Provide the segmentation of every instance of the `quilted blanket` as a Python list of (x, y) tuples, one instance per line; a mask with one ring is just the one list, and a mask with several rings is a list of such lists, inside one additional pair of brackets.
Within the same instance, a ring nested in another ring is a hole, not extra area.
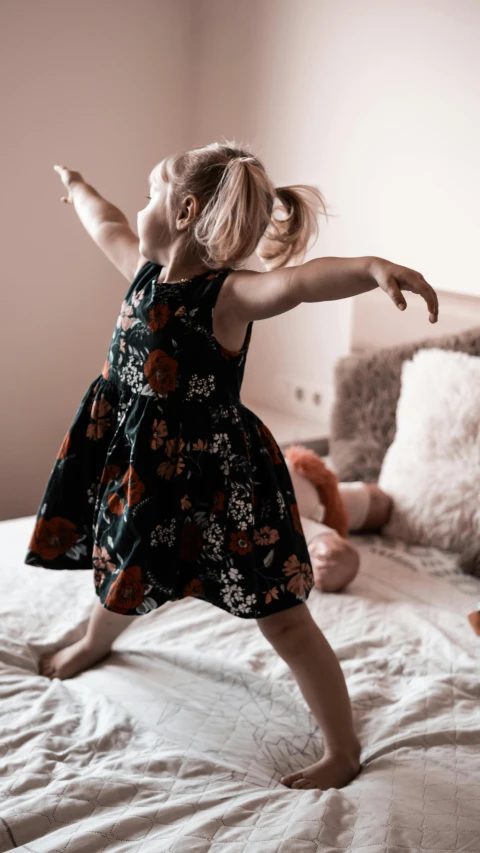
[[(65, 682), (38, 675), (38, 656), (79, 638), (95, 598), (90, 572), (58, 572), (22, 564), (34, 516), (0, 522), (2, 593), (0, 601), (0, 853), (16, 849), (33, 853), (128, 851), (153, 853), (302, 853), (350, 851), (372, 853), (480, 851), (480, 642), (465, 618), (480, 599), (480, 580), (459, 573), (452, 554), (373, 536), (352, 536), (361, 553), (361, 569), (354, 582), (341, 594), (311, 592), (307, 605), (339, 658), (349, 689), (365, 769), (347, 788), (321, 791), (288, 789), (279, 782), (281, 776), (320, 759), (323, 737), (286, 663), (278, 657), (253, 620), (243, 620), (193, 598), (169, 604), (134, 621), (116, 640), (110, 657)], [(308, 541), (315, 533), (315, 523), (301, 518)]]

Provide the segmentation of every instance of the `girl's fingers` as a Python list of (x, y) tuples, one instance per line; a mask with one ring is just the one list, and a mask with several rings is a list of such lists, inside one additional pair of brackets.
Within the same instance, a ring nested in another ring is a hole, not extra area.
[(436, 293), (432, 286), (428, 284), (422, 275), (413, 270), (406, 269), (403, 273), (397, 276), (400, 282), (404, 283), (407, 289), (417, 293), (425, 299), (429, 312), (429, 318), (432, 323), (437, 321), (438, 317), (438, 298)]
[(438, 320), (439, 311), (439, 307), (438, 296), (436, 292), (433, 288), (432, 286), (427, 283), (427, 285), (431, 290), (433, 294), (435, 299), (436, 313), (437, 318)]
[(438, 315), (438, 299), (436, 294), (434, 290), (428, 283), (424, 281), (421, 286), (420, 295), (422, 295), (426, 302), (430, 313), (430, 322), (436, 322)]
[(438, 296), (433, 288), (419, 272), (406, 267), (401, 267), (381, 260), (372, 264), (373, 274), (377, 282), (401, 311), (407, 309), (407, 303), (401, 290), (407, 290), (422, 296), (426, 302), (429, 312), (429, 318), (432, 323), (437, 322), (439, 313)]
[(389, 275), (386, 280), (384, 288), (383, 288), (387, 293), (395, 304), (400, 308), (406, 308), (407, 306), (406, 300), (403, 297), (399, 286), (393, 275)]

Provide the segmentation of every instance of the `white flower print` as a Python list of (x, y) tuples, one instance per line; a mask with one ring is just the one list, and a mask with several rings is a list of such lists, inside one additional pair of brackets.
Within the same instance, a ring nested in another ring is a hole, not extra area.
[(171, 518), (170, 523), (165, 525), (159, 524), (155, 526), (151, 533), (150, 542), (151, 546), (155, 546), (161, 543), (171, 547), (175, 546), (175, 536), (176, 522), (175, 518)]
[(217, 522), (216, 518), (213, 514), (207, 522), (202, 532), (203, 545), (202, 548), (202, 557), (211, 560), (217, 561), (221, 558), (223, 545), (225, 534), (223, 527)]
[(213, 374), (211, 374), (206, 378), (200, 378), (197, 374), (193, 374), (189, 382), (189, 390), (186, 396), (186, 399), (193, 399), (195, 395), (200, 399), (203, 397), (208, 397), (211, 393), (215, 391), (215, 378)]
[(251, 501), (246, 494), (246, 488), (240, 483), (233, 483), (231, 489), (228, 500), (228, 517), (234, 519), (237, 529), (242, 530), (247, 530), (249, 526), (254, 524), (253, 511), (253, 507)]
[(214, 433), (211, 439), (209, 447), (209, 451), (212, 453), (218, 453), (222, 456), (228, 456), (232, 453), (231, 443), (229, 437), (227, 433)]
[(139, 364), (138, 354), (136, 353), (130, 356), (121, 371), (121, 381), (130, 387), (134, 392), (141, 393), (145, 380), (143, 369), (140, 369)]
[(280, 492), (282, 491), (277, 490), (276, 494), (278, 506), (279, 506), (279, 515), (280, 519), (283, 519), (285, 515), (286, 504), (282, 493)]
[[(228, 584), (228, 577), (226, 573), (222, 571), (221, 575), (221, 579), (223, 586), (222, 595), (222, 599), (228, 610), (234, 614), (247, 613), (252, 613), (255, 603), (255, 594), (245, 596), (244, 591), (239, 584), (232, 583)], [(231, 574), (232, 570), (228, 573)]]

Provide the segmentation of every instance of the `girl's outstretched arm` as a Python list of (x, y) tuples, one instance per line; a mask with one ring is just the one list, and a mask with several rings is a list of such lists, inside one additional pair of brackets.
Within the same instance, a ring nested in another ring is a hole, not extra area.
[(289, 311), (303, 302), (317, 302), (348, 298), (380, 287), (402, 311), (407, 306), (401, 290), (408, 290), (423, 297), (427, 303), (430, 322), (435, 323), (438, 319), (438, 299), (435, 291), (419, 272), (378, 257), (367, 256), (350, 258), (324, 257), (314, 259), (296, 266), (280, 268), (262, 273), (250, 270), (236, 270), (229, 275), (230, 282), (223, 298), (226, 309), (240, 322), (247, 323), (251, 320), (265, 319)]
[(139, 253), (139, 239), (130, 227), (127, 218), (120, 209), (101, 196), (92, 186), (85, 182), (81, 174), (66, 167), (58, 164), (54, 166), (68, 192), (68, 196), (62, 197), (62, 201), (73, 205), (80, 220), (91, 237), (112, 263), (130, 282), (138, 270), (147, 260)]
[(427, 303), (430, 322), (435, 323), (438, 319), (438, 299), (435, 291), (419, 272), (378, 257), (368, 256), (355, 258), (346, 258), (326, 257), (313, 259), (295, 268), (292, 285), (300, 297), (302, 302), (326, 301), (352, 297), (379, 287), (387, 293), (401, 311), (408, 306), (400, 290), (407, 290), (422, 296)]

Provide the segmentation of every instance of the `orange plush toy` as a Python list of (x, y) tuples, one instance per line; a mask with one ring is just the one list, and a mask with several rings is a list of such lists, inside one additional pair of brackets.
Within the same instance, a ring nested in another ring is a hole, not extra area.
[(338, 480), (334, 472), (330, 470), (324, 462), (314, 451), (299, 445), (290, 445), (284, 452), (285, 457), (289, 460), (298, 473), (308, 478), (317, 488), (321, 504), (325, 507), (324, 524), (336, 530), (341, 537), (346, 538), (348, 534), (348, 519), (346, 509), (338, 488)]

